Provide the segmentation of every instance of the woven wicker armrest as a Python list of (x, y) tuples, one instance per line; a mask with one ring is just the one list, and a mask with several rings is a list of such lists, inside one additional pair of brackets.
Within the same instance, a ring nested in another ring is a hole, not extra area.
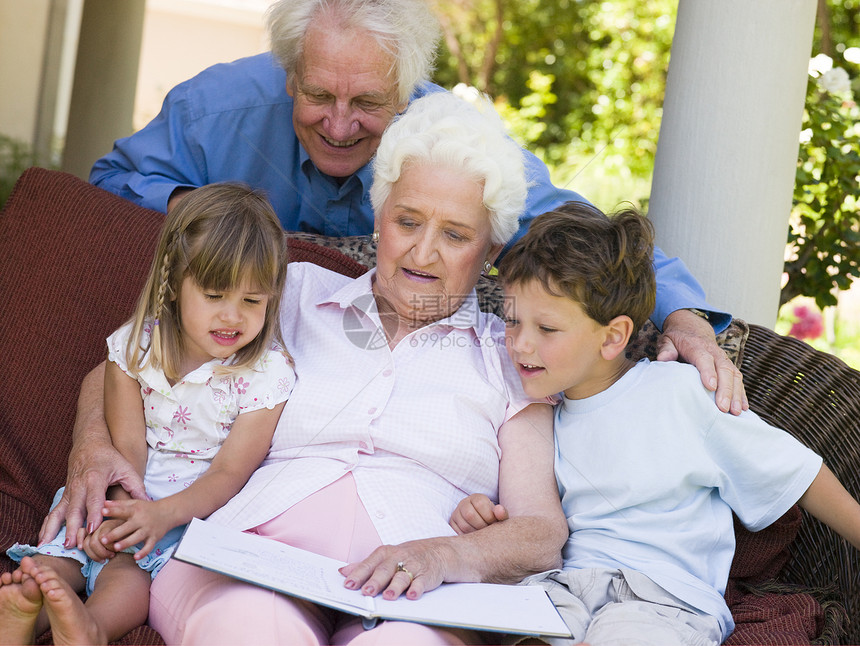
[[(785, 429), (822, 456), (825, 462), (855, 498), (860, 499), (860, 373), (832, 355), (815, 349), (800, 340), (779, 335), (765, 327), (750, 324), (748, 337), (743, 346), (739, 362), (751, 408), (770, 424)], [(846, 643), (860, 644), (860, 552), (828, 528), (804, 512), (804, 519), (797, 538), (791, 546), (791, 559), (780, 576), (787, 582), (818, 588), (836, 586), (850, 621)]]

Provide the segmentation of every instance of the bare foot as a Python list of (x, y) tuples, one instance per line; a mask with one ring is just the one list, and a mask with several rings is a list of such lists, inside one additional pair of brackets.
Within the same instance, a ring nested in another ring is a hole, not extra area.
[(36, 564), (33, 560), (25, 566), (23, 558), (21, 568), (38, 583), (51, 627), (54, 645), (107, 644), (107, 639), (83, 603), (68, 583), (61, 579), (55, 570), (46, 564)]
[(0, 575), (0, 643), (4, 646), (33, 644), (35, 639), (35, 626), (37, 618), (42, 607), (42, 594), (37, 583), (19, 568), (12, 572), (6, 572)]

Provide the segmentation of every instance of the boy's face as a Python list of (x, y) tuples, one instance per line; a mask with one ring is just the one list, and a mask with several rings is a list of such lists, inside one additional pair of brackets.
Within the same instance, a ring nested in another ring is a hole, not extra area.
[(605, 376), (605, 362), (601, 355), (601, 347), (605, 339), (604, 327), (589, 317), (579, 303), (569, 298), (551, 295), (537, 280), (505, 288), (506, 348), (516, 367), (526, 394), (533, 398), (539, 398), (563, 392), (569, 399), (581, 399), (600, 392), (610, 385)]

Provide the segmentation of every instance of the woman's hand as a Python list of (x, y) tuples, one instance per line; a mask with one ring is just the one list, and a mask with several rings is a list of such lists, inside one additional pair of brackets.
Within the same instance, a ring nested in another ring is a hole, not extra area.
[(503, 452), (499, 468), (499, 497), (509, 518), (466, 534), (410, 541), (396, 546), (381, 546), (361, 562), (345, 566), (339, 570), (346, 577), (345, 586), (371, 596), (382, 594), (384, 599), (395, 599), (404, 593), (408, 599), (418, 599), (425, 592), (436, 588), (444, 582), (470, 582), (515, 583), (529, 575), (561, 566), (561, 549), (568, 536), (568, 526), (561, 507), (553, 469), (554, 454), (551, 407), (545, 404), (531, 404), (503, 424), (499, 431), (499, 444)]
[(424, 592), (434, 589), (444, 582), (444, 575), (442, 564), (446, 562), (444, 543), (436, 538), (406, 542), (397, 546), (386, 545), (379, 547), (361, 562), (346, 565), (338, 571), (346, 577), (344, 585), (347, 589), (360, 590), (365, 596), (376, 596), (381, 593), (385, 600), (394, 600), (404, 593), (408, 599), (414, 600), (420, 598)]
[(716, 391), (715, 400), (720, 410), (737, 415), (749, 408), (741, 372), (729, 359), (724, 350), (717, 345), (713, 328), (705, 319), (687, 310), (677, 310), (669, 315), (664, 322), (663, 333), (659, 341), (657, 357), (658, 361), (680, 360), (693, 365), (699, 370), (703, 385), (709, 390)]

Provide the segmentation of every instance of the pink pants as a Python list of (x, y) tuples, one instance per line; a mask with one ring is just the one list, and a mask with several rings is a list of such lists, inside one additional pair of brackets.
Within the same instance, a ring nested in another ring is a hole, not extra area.
[[(163, 636), (167, 644), (234, 645), (300, 644), (305, 645), (355, 645), (414, 644), (418, 646), (455, 645), (481, 642), (479, 634), (402, 622), (387, 621), (368, 631), (363, 630), (360, 618), (287, 596), (171, 559), (152, 584), (149, 624)], [(272, 520), (252, 530), (261, 535), (346, 562), (361, 561), (382, 543), (357, 494), (353, 477), (349, 474), (302, 501)]]

